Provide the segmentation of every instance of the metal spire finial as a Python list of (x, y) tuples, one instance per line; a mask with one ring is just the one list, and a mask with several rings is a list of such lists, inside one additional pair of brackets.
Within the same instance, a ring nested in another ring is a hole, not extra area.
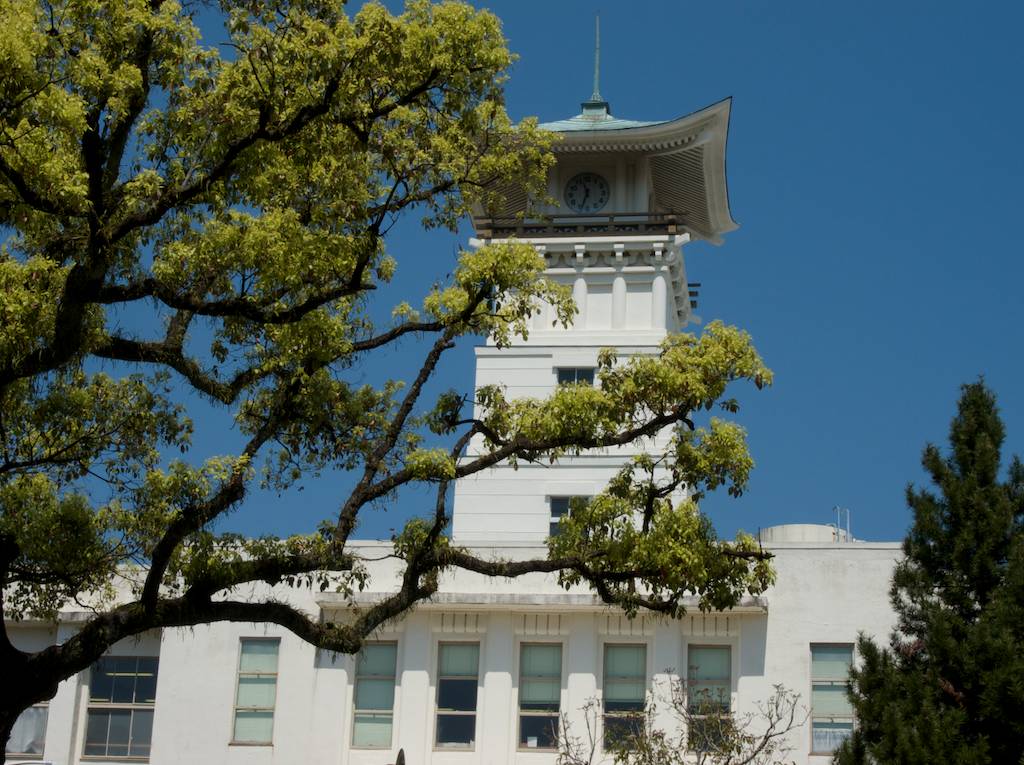
[(595, 47), (593, 92), (589, 100), (585, 101), (581, 104), (582, 112), (581, 116), (590, 120), (603, 120), (609, 118), (609, 104), (601, 97), (599, 86), (600, 62), (600, 18), (598, 14), (595, 23)]

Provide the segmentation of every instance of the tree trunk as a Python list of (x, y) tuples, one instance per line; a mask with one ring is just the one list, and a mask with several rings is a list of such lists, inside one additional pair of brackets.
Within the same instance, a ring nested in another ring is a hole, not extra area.
[(56, 695), (57, 683), (52, 683), (25, 671), (25, 665), (18, 666), (17, 662), (14, 666), (3, 666), (3, 682), (0, 686), (0, 740), (4, 744), (0, 751), (0, 765), (6, 763), (6, 751), (16, 722), (22, 713), (36, 704), (50, 700)]
[(6, 752), (8, 743), (15, 723), (20, 713), (13, 710), (5, 705), (0, 704), (0, 741), (3, 745), (0, 749), (0, 765), (3, 765), (6, 761)]

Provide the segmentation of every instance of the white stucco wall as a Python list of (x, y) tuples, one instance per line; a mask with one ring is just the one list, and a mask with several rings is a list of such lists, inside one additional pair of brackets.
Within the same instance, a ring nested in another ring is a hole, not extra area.
[[(886, 593), (899, 545), (887, 543), (792, 543), (773, 545), (778, 582), (762, 599), (727, 614), (690, 614), (677, 621), (645, 616), (632, 620), (593, 604), (583, 591), (564, 592), (551, 577), (533, 576), (512, 582), (469, 575), (448, 578), (439, 597), (377, 637), (398, 642), (393, 748), (385, 751), (351, 748), (354, 658), (323, 653), (275, 626), (225, 623), (153, 634), (117, 645), (111, 655), (160, 655), (151, 758), (153, 765), (223, 764), (228, 765), (293, 765), (300, 762), (333, 765), (381, 765), (392, 762), (399, 747), (405, 748), (407, 762), (434, 765), (553, 765), (555, 754), (517, 749), (518, 660), (522, 642), (556, 642), (562, 645), (561, 707), (576, 730), (583, 731), (582, 706), (601, 695), (603, 646), (608, 643), (641, 643), (647, 646), (648, 690), (665, 689), (669, 674), (687, 666), (689, 646), (719, 644), (731, 648), (733, 708), (739, 714), (753, 711), (778, 682), (801, 694), (804, 705), (810, 698), (810, 644), (815, 643), (853, 643), (860, 631), (883, 639), (894, 624)], [(472, 751), (434, 750), (438, 644), (446, 641), (479, 641), (480, 662), (476, 741)], [(280, 639), (277, 695), (272, 746), (230, 744), (240, 639), (276, 637)], [(50, 705), (45, 758), (56, 765), (107, 761), (81, 757), (88, 697), (88, 672), (64, 683)], [(39, 648), (55, 636), (40, 625), (9, 625), (20, 647)], [(313, 613), (335, 609), (331, 597), (295, 590), (278, 593)], [(824, 765), (828, 757), (810, 757), (810, 724), (792, 733), (795, 762)], [(516, 547), (483, 551), (513, 557), (539, 553), (535, 548)], [(370, 543), (364, 553), (377, 553), (382, 544)], [(71, 623), (60, 628), (58, 639), (75, 628)], [(389, 579), (378, 562), (378, 582)]]

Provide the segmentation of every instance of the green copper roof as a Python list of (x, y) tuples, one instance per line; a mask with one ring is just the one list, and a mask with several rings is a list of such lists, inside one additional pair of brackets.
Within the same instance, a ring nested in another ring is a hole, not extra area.
[(544, 123), (539, 126), (543, 129), (558, 132), (595, 131), (620, 130), (662, 124), (663, 121), (640, 121), (616, 118), (609, 113), (607, 102), (588, 101), (583, 103), (583, 111), (579, 114), (567, 119)]

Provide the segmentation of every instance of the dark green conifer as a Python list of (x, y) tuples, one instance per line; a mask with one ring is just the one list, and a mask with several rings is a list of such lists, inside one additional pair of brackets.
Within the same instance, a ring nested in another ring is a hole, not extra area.
[(993, 394), (980, 382), (964, 386), (950, 433), (950, 454), (945, 458), (934, 444), (925, 447), (922, 462), (936, 489), (907, 488), (907, 500), (915, 519), (903, 546), (905, 558), (896, 568), (890, 596), (899, 619), (887, 650), (862, 636), (858, 644), (862, 665), (851, 674), (851, 696), (858, 722), (854, 735), (837, 754), (834, 762), (844, 765), (867, 763), (994, 765), (1024, 764), (1024, 469), (1018, 457), (1011, 461), (1005, 480), (999, 480), (1004, 429)]

